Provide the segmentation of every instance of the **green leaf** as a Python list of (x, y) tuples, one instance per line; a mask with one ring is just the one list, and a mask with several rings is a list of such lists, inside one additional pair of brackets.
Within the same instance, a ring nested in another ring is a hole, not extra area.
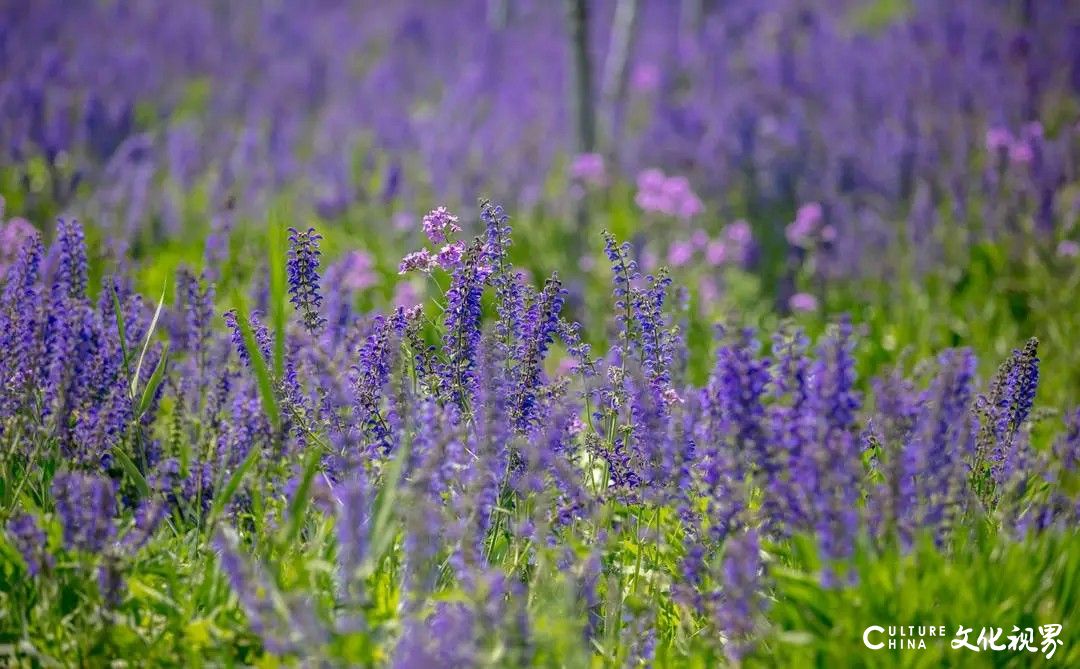
[(285, 312), (286, 276), (286, 245), (284, 237), (284, 220), (288, 219), (284, 206), (279, 204), (271, 213), (270, 227), (268, 239), (269, 246), (268, 251), (270, 287), (269, 304), (271, 314), (271, 326), (273, 330), (273, 358), (274, 372), (277, 378), (281, 378), (284, 372), (284, 359), (286, 320)]
[(126, 335), (126, 326), (122, 311), (122, 307), (115, 289), (115, 285), (110, 285), (110, 290), (119, 336), (119, 343), (121, 348), (123, 359), (123, 365), (126, 373), (130, 374), (129, 363), (130, 365), (130, 354), (127, 348)]
[(145, 478), (138, 468), (128, 455), (123, 449), (115, 448), (113, 453), (138, 490), (143, 497), (148, 497), (150, 494), (150, 489)]
[(377, 565), (392, 545), (397, 533), (397, 528), (394, 515), (397, 495), (404, 464), (408, 457), (408, 442), (403, 440), (395, 456), (384, 470), (382, 486), (376, 496), (372, 514), (372, 528), (369, 560), (371, 565)]
[(262, 449), (253, 446), (249, 451), (240, 465), (233, 473), (224, 487), (221, 494), (215, 497), (210, 516), (211, 525), (225, 507), (235, 495), (245, 476), (259, 458)]
[(137, 415), (141, 417), (145, 414), (152, 402), (158, 388), (162, 382), (167, 364), (169, 352), (169, 342), (165, 342), (161, 356), (150, 378), (144, 391), (138, 406)]
[(255, 374), (264, 411), (270, 421), (276, 436), (280, 425), (280, 414), (269, 371), (267, 368), (266, 363), (255, 339), (247, 316), (242, 297), (236, 292), (236, 301), (238, 305), (236, 321), (240, 330), (251, 367)]
[(322, 453), (316, 445), (309, 445), (301, 480), (289, 507), (290, 520), (285, 540), (285, 545), (291, 545), (299, 534), (310, 500), (310, 491), (314, 477), (318, 471)]

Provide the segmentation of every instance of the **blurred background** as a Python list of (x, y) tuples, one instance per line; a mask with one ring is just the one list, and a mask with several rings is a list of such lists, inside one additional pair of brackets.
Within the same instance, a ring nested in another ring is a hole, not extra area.
[[(1078, 401), (1080, 353), (1073, 344), (1080, 308), (1080, 3), (1058, 0), (562, 0), (143, 2), (99, 0), (8, 0), (0, 13), (0, 268), (34, 227), (49, 234), (57, 216), (74, 216), (87, 225), (97, 274), (123, 267), (154, 295), (181, 264), (204, 269), (221, 285), (260, 280), (266, 222), (273, 217), (319, 228), (335, 275), (370, 309), (419, 302), (427, 288), (421, 279), (397, 274), (401, 256), (421, 245), (420, 216), (444, 204), (476, 229), (479, 198), (494, 198), (513, 216), (516, 262), (541, 277), (557, 269), (568, 283), (572, 312), (609, 311), (610, 285), (600, 230), (631, 240), (643, 272), (667, 265), (684, 292), (680, 308), (692, 351), (705, 352), (716, 320), (771, 328), (782, 318), (796, 318), (812, 333), (843, 312), (864, 328), (859, 363), (867, 373), (955, 345), (971, 345), (989, 363), (1032, 334), (1043, 338), (1045, 359), (1054, 361), (1040, 392), (1056, 405)], [(603, 340), (602, 321), (591, 318), (589, 336)]]

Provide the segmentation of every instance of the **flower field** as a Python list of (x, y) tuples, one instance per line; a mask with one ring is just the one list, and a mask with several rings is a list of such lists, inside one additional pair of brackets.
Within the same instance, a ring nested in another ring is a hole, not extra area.
[(180, 3), (43, 0), (0, 7), (0, 665), (16, 667), (241, 666), (270, 667), (1080, 667), (1080, 70), (1080, 5), (1064, 0), (1007, 3), (994, 0), (518, 0)]

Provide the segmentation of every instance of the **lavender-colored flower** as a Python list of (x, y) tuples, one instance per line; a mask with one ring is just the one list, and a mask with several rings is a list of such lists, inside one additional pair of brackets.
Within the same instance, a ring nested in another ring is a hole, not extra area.
[(1080, 257), (1080, 243), (1072, 240), (1062, 240), (1058, 245), (1056, 251), (1057, 255), (1063, 258), (1075, 258)]
[(436, 258), (429, 253), (425, 248), (421, 250), (409, 253), (402, 260), (399, 266), (399, 274), (404, 274), (415, 271), (429, 272), (439, 265)]
[(442, 247), (436, 256), (436, 261), (440, 267), (445, 270), (450, 271), (459, 264), (464, 253), (465, 247), (464, 242), (459, 240)]
[(721, 573), (722, 588), (716, 614), (718, 626), (726, 636), (724, 652), (731, 661), (737, 662), (753, 649), (759, 634), (767, 599), (761, 593), (764, 569), (760, 555), (759, 540), (756, 531), (749, 529), (727, 539), (724, 544), (724, 554)]
[(450, 213), (446, 207), (438, 207), (424, 216), (422, 220), (423, 231), (432, 243), (439, 244), (446, 242), (450, 236), (461, 231), (458, 221), (458, 217)]
[(550, 346), (559, 330), (559, 318), (565, 296), (565, 291), (556, 273), (545, 282), (543, 290), (532, 299), (525, 312), (520, 341), (512, 353), (516, 360), (515, 387), (518, 394), (513, 413), (517, 427), (525, 431), (537, 417), (536, 404), (542, 381), (543, 364)]
[(481, 340), (481, 299), (485, 281), (490, 271), (481, 266), (481, 245), (477, 242), (467, 249), (460, 265), (455, 270), (445, 297), (447, 301), (444, 320), (445, 332), (443, 339), (446, 361), (441, 372), (443, 390), (448, 398), (460, 405), (467, 401), (475, 386), (474, 369)]
[(347, 290), (357, 291), (366, 289), (376, 284), (378, 279), (374, 271), (374, 262), (370, 254), (360, 250), (348, 251), (334, 266), (328, 269), (328, 284), (330, 274), (333, 270), (339, 284)]
[(59, 218), (56, 230), (56, 242), (50, 253), (50, 259), (53, 263), (53, 281), (51, 295), (54, 302), (58, 304), (63, 297), (78, 300), (86, 296), (88, 280), (88, 268), (83, 229), (75, 219), (69, 222)]
[(69, 550), (77, 550), (101, 554), (116, 537), (116, 487), (113, 481), (96, 475), (77, 473), (60, 473), (53, 479), (52, 490), (63, 529), (64, 545)]
[(673, 267), (682, 267), (691, 261), (693, 257), (694, 248), (691, 242), (677, 241), (669, 245), (667, 261)]
[[(355, 400), (354, 408), (357, 421), (370, 437), (372, 445), (386, 451), (391, 447), (390, 430), (383, 416), (381, 406), (384, 390), (389, 381), (391, 367), (395, 358), (395, 349), (402, 333), (395, 333), (394, 323), (381, 316), (376, 316), (372, 324), (371, 332), (359, 350), (359, 361), (353, 368), (355, 376), (354, 390)], [(404, 311), (399, 308), (397, 313), (400, 318), (404, 318)]]
[(0, 300), (0, 389), (0, 421), (15, 414), (20, 404), (25, 401), (24, 390), (35, 382), (40, 369), (41, 339), (40, 328), (43, 322), (41, 291), (39, 285), (40, 268), (45, 251), (39, 237), (34, 237), (21, 248), (14, 264), (9, 267), (4, 278), (4, 288)]
[(637, 181), (638, 191), (635, 197), (635, 202), (643, 211), (677, 217), (687, 220), (703, 212), (703, 205), (685, 177), (679, 176), (668, 177), (658, 169), (652, 168), (640, 172)]
[(10, 265), (15, 262), (23, 246), (38, 234), (37, 230), (25, 219), (16, 217), (9, 220), (5, 223), (2, 222), (2, 210), (0, 210), (0, 276), (2, 276)]
[(319, 243), (321, 236), (316, 233), (313, 227), (304, 232), (300, 232), (293, 228), (289, 228), (290, 245), (287, 263), (287, 272), (289, 287), (290, 301), (302, 315), (304, 325), (310, 333), (315, 334), (325, 325), (326, 319), (319, 313), (323, 299), (320, 289), (318, 269), (320, 256)]
[(993, 127), (987, 130), (985, 137), (985, 145), (988, 150), (992, 152), (997, 152), (1008, 149), (1012, 142), (1012, 136), (1007, 128), (999, 127)]
[(673, 362), (674, 334), (667, 326), (664, 314), (664, 306), (671, 279), (663, 268), (657, 275), (646, 277), (647, 286), (641, 290), (634, 289), (632, 296), (634, 318), (640, 329), (640, 343), (642, 367), (650, 386), (661, 401), (669, 387)]
[(603, 156), (597, 153), (577, 154), (573, 159), (570, 166), (570, 177), (575, 180), (590, 186), (604, 186), (607, 181), (606, 165)]
[(794, 222), (788, 225), (785, 231), (786, 240), (793, 246), (804, 246), (809, 238), (816, 232), (822, 221), (823, 213), (821, 205), (817, 201), (802, 205), (798, 210)]
[(219, 530), (213, 542), (218, 554), (221, 568), (238, 598), (252, 629), (260, 638), (268, 651), (279, 654), (292, 653), (303, 644), (318, 644), (324, 630), (314, 628), (315, 616), (302, 603), (296, 602), (296, 609), (283, 611), (275, 604), (284, 600), (260, 564), (250, 562), (241, 554), (237, 536), (230, 530)]
[(817, 298), (810, 294), (801, 292), (793, 295), (789, 298), (788, 305), (791, 310), (797, 312), (815, 312), (818, 308), (818, 303)]
[(357, 585), (358, 571), (367, 554), (370, 518), (370, 499), (366, 477), (362, 469), (358, 468), (349, 474), (350, 478), (341, 485), (342, 492), (338, 507), (335, 528), (337, 533), (338, 551), (337, 556), (339, 575), (345, 592), (355, 592)]
[(7, 524), (7, 530), (16, 548), (22, 556), (31, 577), (39, 575), (44, 569), (51, 568), (53, 564), (53, 558), (47, 549), (47, 539), (45, 534), (38, 524), (36, 517), (25, 513), (21, 513), (11, 517)]
[(442, 602), (435, 606), (434, 612), (424, 620), (413, 620), (408, 622), (394, 653), (392, 665), (395, 669), (421, 669), (438, 666), (473, 666), (479, 651), (476, 639), (474, 616), (465, 605), (458, 603)]
[(199, 277), (186, 270), (182, 270), (178, 277), (178, 306), (183, 318), (183, 329), (179, 338), (179, 349), (191, 353), (203, 361), (208, 353), (206, 349), (211, 338), (211, 330), (214, 302), (214, 286), (207, 282), (205, 273)]

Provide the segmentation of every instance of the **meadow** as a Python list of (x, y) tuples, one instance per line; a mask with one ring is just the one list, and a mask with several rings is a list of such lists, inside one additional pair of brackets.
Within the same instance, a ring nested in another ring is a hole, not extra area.
[(1080, 6), (1067, 1), (905, 0), (523, 0), (187, 3), (44, 0), (0, 8), (0, 651), (4, 666), (631, 667), (1080, 666), (1080, 597), (1080, 122)]

